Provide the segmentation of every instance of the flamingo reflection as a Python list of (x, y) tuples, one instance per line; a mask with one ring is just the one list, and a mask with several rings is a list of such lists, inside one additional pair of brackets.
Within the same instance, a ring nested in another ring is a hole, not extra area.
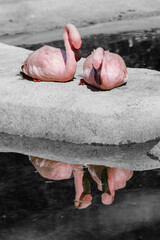
[(115, 194), (115, 190), (123, 188), (126, 186), (126, 182), (132, 177), (134, 171), (124, 169), (116, 168), (111, 168), (106, 166), (100, 165), (96, 165), (88, 164), (88, 171), (84, 168), (82, 164), (70, 164), (63, 162), (50, 160), (43, 158), (32, 156), (28, 157), (32, 163), (41, 176), (48, 179), (57, 180), (62, 180), (71, 178), (73, 173), (75, 189), (75, 199), (74, 203), (76, 208), (80, 209), (87, 208), (92, 203), (92, 199), (90, 181), (90, 175), (96, 183), (98, 189), (102, 192), (101, 196), (101, 200), (103, 204), (108, 205), (112, 203), (114, 199)]

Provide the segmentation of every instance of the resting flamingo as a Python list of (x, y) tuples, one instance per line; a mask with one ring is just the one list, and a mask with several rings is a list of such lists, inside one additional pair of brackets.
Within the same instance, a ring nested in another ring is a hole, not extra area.
[(76, 61), (79, 61), (81, 57), (80, 54), (80, 48), (82, 43), (80, 35), (76, 27), (72, 24), (67, 24), (64, 28), (64, 43), (66, 51), (65, 51), (61, 49), (49, 46), (46, 45), (31, 53), (26, 60), (24, 64), (21, 68), (22, 68), (23, 73), (24, 73), (28, 76), (34, 79), (34, 81), (54, 81), (65, 82), (70, 80), (73, 79), (74, 75), (76, 71)]
[(124, 60), (118, 54), (112, 53), (108, 51), (104, 51), (104, 49), (100, 47), (99, 47), (90, 55), (87, 57), (84, 63), (83, 68), (83, 79), (85, 82), (102, 90), (109, 90), (119, 86), (123, 84), (127, 81), (128, 78), (126, 66)]

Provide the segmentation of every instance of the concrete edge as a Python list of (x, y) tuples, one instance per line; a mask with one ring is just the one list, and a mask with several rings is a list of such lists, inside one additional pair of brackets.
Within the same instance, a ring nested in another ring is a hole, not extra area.
[(123, 168), (125, 169), (139, 171), (160, 168), (160, 159), (158, 160), (153, 158), (148, 154), (153, 147), (157, 144), (156, 140), (151, 141), (141, 144), (136, 144), (116, 146), (110, 145), (106, 146), (102, 145), (76, 144), (70, 144), (72, 143), (53, 141), (49, 140), (32, 138), (24, 136), (8, 135), (10, 134), (0, 133), (0, 152), (14, 152), (21, 153), (27, 155), (36, 156), (49, 159), (50, 160), (54, 160), (76, 164), (76, 163), (85, 165), (90, 164), (105, 165), (111, 167)]
[[(140, 31), (144, 30), (159, 29), (160, 16), (150, 16), (152, 17), (148, 17), (133, 19), (128, 19), (120, 21), (116, 21), (104, 23), (99, 23), (88, 26), (85, 26), (81, 27), (77, 26), (82, 38), (87, 37), (94, 34), (94, 35), (103, 34), (119, 34), (117, 33)], [(34, 34), (32, 33), (28, 33), (13, 35), (7, 36), (9, 35), (0, 36), (0, 41), (6, 43), (6, 44), (17, 45), (21, 45), (23, 41), (23, 45), (32, 44), (45, 43), (53, 41), (63, 40), (63, 28), (59, 28), (61, 29), (53, 29), (53, 31), (48, 30)], [(53, 34), (54, 31), (54, 36)]]

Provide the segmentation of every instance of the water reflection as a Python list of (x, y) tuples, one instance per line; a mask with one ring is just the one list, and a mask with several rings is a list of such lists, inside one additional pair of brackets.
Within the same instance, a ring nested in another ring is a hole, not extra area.
[(120, 189), (125, 187), (126, 183), (133, 175), (133, 171), (123, 169), (115, 168), (111, 168), (106, 166), (92, 165), (87, 165), (89, 171), (80, 164), (70, 164), (62, 162), (56, 161), (52, 161), (47, 159), (31, 156), (30, 155), (29, 159), (40, 174), (42, 176), (49, 179), (56, 180), (60, 180), (69, 179), (73, 171), (75, 190), (76, 194), (75, 195), (75, 207), (80, 208), (78, 209), (87, 208), (92, 203), (92, 199), (90, 181), (90, 175), (97, 184), (97, 188), (102, 192), (101, 199), (103, 204), (109, 205), (113, 202), (115, 194), (115, 190)]
[[(60, 181), (46, 179), (47, 175), (41, 176), (34, 168), (27, 156), (16, 153), (0, 153), (0, 239), (5, 240), (23, 240), (30, 239), (39, 240), (64, 239), (68, 240), (72, 238), (80, 240), (89, 239), (110, 239), (114, 240), (137, 239), (159, 239), (160, 231), (160, 169), (138, 172), (134, 172), (132, 178), (124, 172), (124, 181), (120, 181), (112, 175), (119, 177), (118, 170), (107, 168), (108, 178), (103, 180), (104, 184), (102, 186), (103, 173), (106, 177), (106, 168), (103, 166), (96, 167), (90, 164), (88, 168), (80, 166), (66, 166), (68, 170), (61, 175), (57, 170), (54, 172), (48, 170), (47, 174), (53, 174), (57, 179), (63, 176), (64, 179)], [(143, 67), (160, 70), (160, 51), (159, 44), (160, 32), (154, 30), (151, 32), (130, 33), (106, 36), (104, 35), (92, 36), (83, 40), (82, 51), (83, 57), (88, 56), (93, 49), (100, 46), (113, 52), (119, 53), (125, 60), (128, 67)], [(113, 181), (115, 183), (113, 192), (107, 193), (112, 204), (107, 205), (102, 203), (106, 198), (102, 198), (104, 190), (108, 191), (108, 185), (112, 186)], [(63, 42), (59, 42), (47, 44), (63, 48)], [(40, 45), (24, 46), (35, 51)], [(92, 204), (88, 207), (80, 211), (76, 209), (88, 206), (92, 199)], [(88, 174), (84, 178), (86, 185), (86, 189), (83, 183), (83, 178), (85, 172)], [(46, 172), (39, 167), (43, 175)], [(86, 199), (84, 197), (83, 192), (87, 193)], [(87, 202), (79, 201), (80, 197)], [(106, 188), (101, 189), (105, 184)], [(109, 176), (112, 176), (110, 181)]]
[[(82, 210), (77, 210), (73, 203), (75, 196), (74, 187), (73, 170), (70, 178), (58, 181), (54, 180), (50, 180), (40, 176), (31, 163), (28, 157), (21, 154), (13, 153), (0, 153), (0, 239), (5, 240), (14, 240), (39, 239), (44, 240), (57, 239), (93, 239), (148, 239), (152, 240), (159, 236), (160, 232), (160, 187), (159, 183), (160, 173), (160, 169), (138, 172), (134, 172), (132, 178), (126, 182), (126, 187), (116, 191), (113, 203), (109, 205), (102, 204), (101, 199), (102, 191), (97, 190), (103, 186), (99, 182), (103, 167), (97, 168), (90, 166), (90, 172), (86, 167), (79, 171), (74, 169), (78, 174), (82, 174), (87, 171), (90, 177), (90, 184), (92, 196), (92, 204), (88, 207)], [(60, 177), (59, 173), (56, 169), (54, 176)], [(97, 183), (94, 178), (98, 176)], [(64, 177), (69, 177), (70, 173), (67, 175)], [(122, 187), (124, 186), (121, 181)], [(67, 168), (70, 169), (69, 165)]]

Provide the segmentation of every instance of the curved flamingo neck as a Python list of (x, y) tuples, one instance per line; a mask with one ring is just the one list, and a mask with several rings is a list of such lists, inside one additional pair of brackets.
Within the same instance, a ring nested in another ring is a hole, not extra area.
[(73, 48), (77, 48), (76, 49), (80, 48), (81, 44), (81, 39), (79, 34), (76, 28), (71, 24), (67, 24), (64, 29), (64, 43), (66, 51), (66, 66), (64, 71), (65, 75), (66, 78), (71, 76), (71, 79), (75, 73), (76, 69), (76, 61), (74, 52)]

